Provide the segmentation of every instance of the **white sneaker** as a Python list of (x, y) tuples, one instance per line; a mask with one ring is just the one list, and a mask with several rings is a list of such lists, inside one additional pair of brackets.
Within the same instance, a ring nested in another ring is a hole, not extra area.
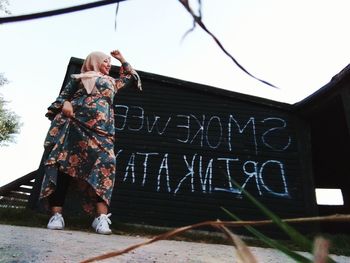
[(111, 213), (107, 214), (101, 214), (99, 217), (95, 218), (93, 222), (92, 223), (92, 227), (95, 229), (96, 233), (103, 234), (107, 235), (112, 233), (111, 229), (109, 227), (110, 223), (111, 225), (111, 221), (109, 218), (111, 215)]
[(65, 223), (62, 214), (61, 214), (57, 212), (51, 217), (47, 225), (48, 230), (49, 229), (56, 230), (60, 230), (64, 229)]

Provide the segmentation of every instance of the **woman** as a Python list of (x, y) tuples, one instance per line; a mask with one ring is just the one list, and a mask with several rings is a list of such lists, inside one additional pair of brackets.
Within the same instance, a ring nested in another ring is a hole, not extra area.
[(113, 103), (114, 97), (118, 90), (126, 86), (136, 84), (141, 91), (141, 85), (139, 76), (126, 61), (121, 52), (115, 50), (110, 53), (115, 59), (119, 60), (122, 65), (120, 69), (120, 76), (117, 80), (108, 75), (111, 67), (111, 57), (101, 52), (93, 52), (86, 58), (81, 69), (81, 74), (73, 74), (70, 81), (61, 92), (55, 102), (51, 104), (46, 115), (52, 122), (44, 143), (45, 149), (44, 161), (45, 171), (40, 194), (40, 199), (48, 197), (52, 215), (47, 226), (50, 229), (64, 229), (64, 223), (62, 215), (62, 209), (68, 186), (72, 183), (85, 193), (86, 197), (83, 207), (86, 212), (91, 213), (95, 211), (97, 215), (92, 224), (96, 232), (102, 234), (111, 234), (109, 224), (111, 224), (108, 213), (115, 177), (114, 131), (115, 133)]

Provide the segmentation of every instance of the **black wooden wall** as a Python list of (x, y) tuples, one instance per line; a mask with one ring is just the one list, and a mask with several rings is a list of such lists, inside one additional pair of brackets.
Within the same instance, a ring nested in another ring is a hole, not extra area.
[[(345, 214), (350, 214), (350, 180), (348, 167), (350, 152), (350, 65), (348, 65), (328, 83), (316, 92), (295, 105), (296, 112), (310, 124), (314, 184), (316, 188), (328, 188), (341, 189), (344, 203), (343, 205), (318, 205), (318, 215)], [(346, 233), (350, 233), (350, 225), (346, 222), (331, 223), (323, 222), (320, 225), (323, 232)]]
[[(115, 103), (117, 172), (111, 208), (114, 218), (126, 222), (144, 223), (156, 225), (176, 226), (195, 223), (205, 220), (228, 219), (221, 207), (228, 209), (245, 219), (262, 219), (261, 213), (252, 205), (230, 181), (230, 177), (279, 215), (284, 218), (316, 215), (309, 145), (309, 126), (295, 115), (289, 105), (165, 77), (144, 72), (140, 72), (143, 84), (143, 92), (131, 88), (119, 91)], [(71, 73), (78, 72), (83, 61), (73, 57), (69, 63), (65, 83)], [(113, 66), (112, 75), (116, 76), (118, 68)]]

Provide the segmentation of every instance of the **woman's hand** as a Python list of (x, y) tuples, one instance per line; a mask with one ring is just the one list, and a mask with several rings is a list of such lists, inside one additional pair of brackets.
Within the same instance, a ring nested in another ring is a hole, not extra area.
[(125, 59), (119, 50), (114, 50), (110, 52), (111, 56), (118, 60), (122, 63), (125, 63), (126, 61)]
[(71, 102), (67, 101), (65, 101), (62, 108), (62, 112), (65, 116), (69, 117), (73, 117), (74, 114), (73, 109)]

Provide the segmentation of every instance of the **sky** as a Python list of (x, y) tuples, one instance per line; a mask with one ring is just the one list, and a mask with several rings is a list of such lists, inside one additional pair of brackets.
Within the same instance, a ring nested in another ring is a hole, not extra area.
[[(348, 13), (350, 2), (346, 0), (202, 0), (202, 10), (203, 20), (209, 30), (216, 35), (227, 50), (251, 73), (279, 87), (275, 89), (261, 83), (242, 72), (218, 47), (215, 43), (203, 30), (198, 27), (183, 39), (184, 34), (192, 27), (192, 18), (177, 0), (131, 0), (120, 3), (117, 19), (117, 28), (115, 29), (116, 4), (65, 15), (23, 22), (0, 25), (0, 70), (11, 83), (0, 88), (0, 92), (8, 102), (7, 107), (19, 115), (22, 123), (20, 134), (16, 136), (15, 142), (0, 148), (0, 186), (10, 182), (38, 168), (43, 150), (43, 141), (50, 123), (44, 116), (49, 105), (56, 98), (61, 87), (70, 57), (84, 58), (92, 51), (102, 51), (107, 53), (118, 48), (135, 69), (166, 76), (208, 85), (219, 88), (293, 104), (301, 100), (313, 93), (329, 82), (331, 78), (350, 63), (350, 36), (348, 32)], [(17, 15), (49, 10), (90, 2), (79, 0), (62, 1), (10, 0), (8, 8), (13, 15)], [(189, 1), (195, 6), (198, 1)], [(113, 60), (114, 65), (119, 65), (117, 60)], [(7, 15), (0, 12), (1, 17)]]

